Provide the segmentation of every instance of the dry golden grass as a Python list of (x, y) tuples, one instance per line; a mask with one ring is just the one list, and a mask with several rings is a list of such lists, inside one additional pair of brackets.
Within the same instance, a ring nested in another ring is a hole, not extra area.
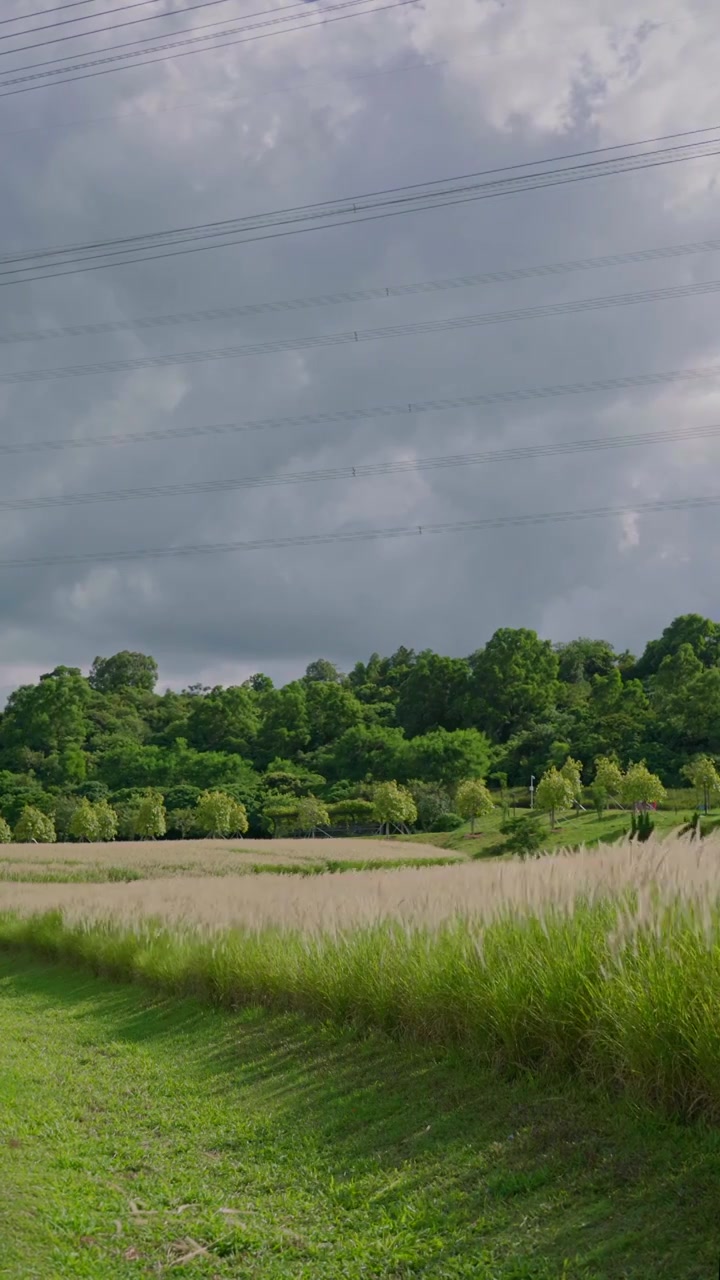
[(711, 838), (699, 844), (673, 837), (642, 845), (618, 844), (575, 853), (559, 853), (528, 861), (479, 862), (445, 867), (360, 871), (344, 876), (280, 877), (271, 874), (232, 878), (182, 876), (114, 884), (0, 884), (0, 909), (33, 912), (61, 908), (70, 919), (107, 917), (126, 922), (153, 915), (169, 922), (210, 927), (244, 926), (254, 929), (268, 925), (311, 930), (333, 930), (389, 918), (411, 923), (437, 924), (462, 916), (486, 922), (508, 914), (541, 915), (550, 907), (571, 910), (579, 898), (594, 901), (632, 889), (638, 891), (638, 914), (654, 893), (667, 900), (678, 897), (703, 904), (720, 900), (720, 838)]
[(170, 841), (144, 841), (104, 843), (12, 844), (0, 845), (0, 871), (18, 875), (24, 871), (34, 875), (86, 868), (122, 868), (148, 875), (217, 875), (259, 864), (280, 864), (317, 865), (328, 859), (339, 861), (386, 861), (404, 857), (416, 859), (437, 858), (439, 850), (431, 845), (416, 844), (408, 845), (393, 840), (348, 838), (335, 839), (306, 839), (246, 840), (203, 839)]

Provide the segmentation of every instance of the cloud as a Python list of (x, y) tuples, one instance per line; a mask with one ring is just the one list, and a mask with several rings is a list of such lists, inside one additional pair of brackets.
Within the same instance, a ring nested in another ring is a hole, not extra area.
[[(6, 100), (1, 143), (5, 250), (84, 241), (292, 206), (703, 125), (717, 117), (720, 12), (707, 0), (632, 3), (508, 0), (434, 2)], [(168, 682), (238, 680), (260, 668), (284, 680), (322, 653), (342, 665), (403, 644), (470, 653), (500, 625), (531, 625), (558, 640), (595, 632), (636, 649), (680, 611), (717, 608), (705, 566), (718, 549), (713, 510), (426, 537), (99, 565), (0, 569), (0, 691), (59, 662), (87, 666), (95, 655), (133, 646), (154, 653)], [(309, 415), (698, 366), (717, 361), (715, 300), (694, 299), (377, 343), (0, 388), (0, 436), (36, 441)], [(31, 329), (311, 296), (714, 237), (715, 159), (654, 171), (6, 289), (3, 329)], [(222, 494), (0, 513), (3, 558), (43, 556), (379, 528), (643, 502), (711, 491), (720, 441), (708, 440), (357, 480), (277, 486)], [(720, 422), (720, 379), (426, 414), (407, 413), (93, 449), (48, 450), (2, 457), (0, 498), (170, 484), (229, 476), (268, 475)], [(425, 320), (717, 277), (716, 253), (689, 258), (472, 289), (156, 329), (0, 347), (3, 371), (100, 361)]]

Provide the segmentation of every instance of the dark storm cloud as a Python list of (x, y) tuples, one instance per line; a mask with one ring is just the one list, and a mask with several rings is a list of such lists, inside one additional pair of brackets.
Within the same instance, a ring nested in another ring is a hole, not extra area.
[[(517, 2), (504, 8), (429, 0), (423, 12), (383, 15), (325, 30), (5, 100), (0, 129), (5, 195), (2, 244), (8, 249), (72, 242), (283, 207), (663, 132), (668, 111), (681, 128), (713, 119), (719, 18), (710, 4), (691, 9), (701, 69), (694, 81), (681, 69), (649, 91), (676, 16), (667, 4), (656, 33), (641, 30), (649, 6), (590, 5), (584, 30), (562, 0), (547, 6), (545, 42), (533, 36), (532, 6)], [(500, 625), (533, 625), (557, 639), (592, 631), (637, 648), (681, 609), (715, 610), (704, 566), (716, 551), (715, 515), (707, 512), (363, 544), (281, 549), (173, 561), (0, 570), (0, 689), (60, 661), (86, 665), (96, 653), (129, 646), (154, 652), (166, 680), (237, 679), (260, 667), (285, 678), (321, 653), (346, 666), (373, 651), (407, 645), (468, 653)], [(387, 342), (0, 388), (0, 431), (5, 439), (44, 440), (279, 417), (647, 372), (715, 361), (715, 301), (699, 299)], [(501, 200), (1, 290), (2, 329), (18, 330), (305, 296), (705, 238), (717, 234), (709, 196), (716, 160)], [(0, 512), (2, 556), (31, 556), (308, 534), (637, 502), (710, 491), (719, 447), (707, 440), (691, 449), (675, 446), (360, 480), (19, 513)], [(46, 495), (295, 471), (720, 421), (718, 387), (709, 385), (535, 401), (520, 405), (223, 434), (136, 445), (19, 454), (2, 458), (0, 497)], [(708, 256), (450, 293), (2, 348), (2, 370), (22, 370), (336, 332), (711, 278), (720, 274), (717, 256)], [(432, 69), (359, 78), (418, 60), (418, 53), (445, 63)], [(558, 35), (572, 32), (566, 66), (557, 66)], [(99, 123), (59, 128), (58, 122), (94, 117)]]

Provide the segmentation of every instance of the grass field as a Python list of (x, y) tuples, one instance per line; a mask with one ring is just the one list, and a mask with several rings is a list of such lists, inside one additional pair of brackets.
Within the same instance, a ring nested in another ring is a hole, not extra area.
[(682, 839), (596, 847), (581, 854), (561, 853), (523, 861), (516, 859), (468, 862), (449, 866), (394, 867), (357, 871), (350, 877), (331, 875), (300, 879), (289, 888), (282, 878), (269, 873), (246, 878), (178, 875), (129, 883), (84, 884), (7, 882), (0, 885), (0, 909), (28, 912), (62, 909), (70, 920), (104, 917), (128, 923), (151, 917), (173, 924), (256, 930), (275, 927), (309, 931), (348, 929), (382, 920), (399, 921), (411, 926), (436, 927), (463, 918), (482, 923), (518, 913), (539, 918), (549, 911), (572, 912), (577, 903), (640, 893), (644, 901), (654, 888), (668, 899), (677, 896), (700, 901), (720, 895), (720, 843), (714, 838), (694, 845)]
[[(309, 875), (293, 841), (271, 873), (227, 874), (218, 865), (252, 850), (193, 848), (191, 871), (142, 859), (167, 856), (168, 845), (63, 848), (86, 869), (99, 854), (150, 876), (128, 883), (0, 882), (0, 1277), (23, 1280), (163, 1275), (270, 1280), (641, 1280), (716, 1280), (720, 1235), (717, 1202), (720, 1144), (720, 836), (700, 841), (672, 838), (518, 860), (494, 859), (395, 867), (401, 841), (389, 841), (374, 870)], [(31, 874), (53, 850), (4, 847), (22, 874)], [(356, 868), (358, 848), (349, 846), (334, 867)]]
[(457, 1056), (438, 1059), (425, 1051), (253, 1009), (237, 1015), (95, 979), (18, 954), (0, 957), (0, 1275), (11, 1280), (125, 1280), (163, 1275), (211, 1280), (646, 1280), (715, 1280), (720, 1243), (716, 1193), (720, 1176), (720, 1135), (653, 1119), (588, 1090), (546, 1077), (502, 1079)]
[(356, 838), (336, 839), (308, 838), (246, 841), (230, 840), (141, 841), (102, 843), (13, 844), (0, 845), (0, 881), (89, 883), (166, 877), (247, 875), (262, 871), (291, 874), (311, 874), (360, 866), (444, 861), (442, 851), (429, 842), (417, 841), (410, 850), (393, 840)]

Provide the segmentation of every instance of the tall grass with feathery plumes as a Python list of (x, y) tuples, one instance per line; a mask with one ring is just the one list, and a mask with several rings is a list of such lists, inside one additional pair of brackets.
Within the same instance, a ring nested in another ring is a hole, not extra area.
[[(578, 1073), (676, 1115), (720, 1120), (720, 840), (696, 845), (676, 839), (653, 845), (549, 857), (523, 863), (350, 874), (282, 884), (268, 876), (266, 910), (260, 911), (263, 876), (238, 886), (234, 917), (226, 882), (206, 890), (225, 906), (214, 921), (195, 880), (195, 911), (146, 882), (98, 886), (3, 885), (0, 897), (0, 946), (31, 950), (84, 965), (97, 973), (134, 980), (230, 1006), (259, 1005), (288, 1009), (443, 1046), (460, 1046), (477, 1060), (504, 1068)], [(319, 889), (323, 908), (313, 917), (307, 906)]]

